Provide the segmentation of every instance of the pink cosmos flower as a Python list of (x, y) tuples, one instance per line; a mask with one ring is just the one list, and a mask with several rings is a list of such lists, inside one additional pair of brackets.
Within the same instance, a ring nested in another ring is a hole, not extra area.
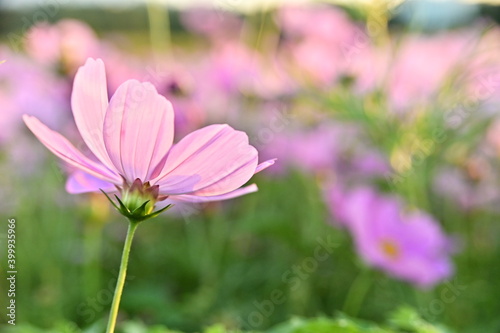
[(327, 191), (327, 201), (332, 204), (332, 213), (352, 234), (358, 252), (365, 262), (372, 266), (382, 269), (394, 277), (408, 281), (420, 287), (427, 288), (449, 277), (453, 272), (453, 266), (448, 257), (452, 251), (452, 243), (432, 217), (420, 211), (406, 213), (400, 201), (393, 197), (383, 196), (368, 188), (361, 188), (347, 193), (335, 187)]
[[(39, 140), (54, 154), (80, 171), (68, 180), (67, 190), (71, 193), (93, 192), (98, 190), (111, 191), (115, 186), (121, 190), (123, 202), (137, 208), (141, 204), (133, 201), (137, 199), (148, 199), (153, 203), (168, 197), (173, 200), (201, 202), (226, 199), (257, 191), (256, 185), (240, 188), (256, 173), (272, 165), (274, 160), (258, 164), (258, 151), (249, 144), (247, 135), (226, 125), (211, 125), (191, 133), (173, 145), (174, 127), (174, 113), (170, 102), (158, 94), (152, 83), (129, 80), (123, 83), (108, 102), (104, 64), (101, 60), (88, 59), (84, 66), (79, 69), (75, 77), (71, 103), (76, 124), (82, 137), (95, 159), (88, 158), (74, 147), (68, 140), (48, 128), (35, 118), (25, 114), (24, 121)], [(153, 205), (147, 211), (152, 212)]]

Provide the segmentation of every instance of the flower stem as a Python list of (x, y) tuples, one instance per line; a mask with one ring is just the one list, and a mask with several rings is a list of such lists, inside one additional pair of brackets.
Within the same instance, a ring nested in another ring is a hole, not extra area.
[(129, 224), (122, 255), (119, 273), (113, 299), (107, 327), (106, 333), (113, 333), (115, 329), (118, 312), (123, 289), (125, 282), (130, 250), (131, 248), (133, 237), (136, 229), (139, 223), (135, 221), (130, 221)]
[(355, 317), (358, 313), (369, 290), (370, 290), (372, 279), (371, 272), (368, 268), (364, 268), (362, 272), (360, 272), (351, 285), (348, 291), (342, 311), (350, 316)]

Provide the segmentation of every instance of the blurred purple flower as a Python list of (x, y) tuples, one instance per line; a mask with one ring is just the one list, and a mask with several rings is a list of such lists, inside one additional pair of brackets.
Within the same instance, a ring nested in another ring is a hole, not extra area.
[(389, 163), (385, 157), (381, 153), (374, 149), (365, 148), (356, 150), (355, 155), (352, 159), (353, 160), (350, 166), (355, 173), (366, 176), (376, 176), (382, 177), (389, 173), (391, 169)]
[(453, 250), (453, 245), (451, 239), (445, 235), (439, 225), (431, 216), (420, 211), (408, 212), (398, 198), (381, 195), (369, 188), (361, 188), (348, 192), (336, 187), (327, 190), (326, 199), (334, 217), (351, 232), (358, 253), (368, 265), (378, 268), (397, 278), (408, 281), (422, 288), (428, 288), (451, 276), (454, 269), (449, 257)]

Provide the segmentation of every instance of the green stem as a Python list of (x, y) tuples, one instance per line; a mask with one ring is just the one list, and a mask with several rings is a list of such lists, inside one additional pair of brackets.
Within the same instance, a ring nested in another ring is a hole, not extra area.
[(125, 282), (130, 250), (131, 248), (133, 237), (136, 229), (139, 223), (135, 221), (130, 221), (129, 224), (122, 255), (119, 273), (116, 286), (112, 304), (108, 323), (106, 333), (113, 333), (115, 329), (119, 306)]
[(166, 55), (171, 57), (171, 44), (170, 19), (168, 9), (157, 1), (147, 1), (146, 5), (149, 24), (150, 41), (152, 50), (157, 61)]
[(101, 251), (102, 237), (102, 226), (101, 221), (95, 223), (91, 219), (84, 221), (84, 229), (83, 248), (85, 259), (85, 264), (83, 273), (84, 279), (84, 294), (86, 298), (96, 294), (98, 292), (101, 280), (100, 269), (99, 270), (100, 263), (98, 259)]
[(371, 282), (372, 280), (371, 276), (371, 272), (368, 268), (364, 268), (362, 272), (360, 272), (352, 284), (348, 292), (343, 308), (343, 312), (351, 316), (355, 317), (358, 313), (362, 305), (363, 301), (371, 286)]

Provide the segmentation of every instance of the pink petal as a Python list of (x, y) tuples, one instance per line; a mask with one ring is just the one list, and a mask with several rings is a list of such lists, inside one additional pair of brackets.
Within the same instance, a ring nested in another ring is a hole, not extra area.
[(67, 192), (74, 194), (93, 192), (98, 192), (102, 190), (106, 192), (113, 192), (117, 190), (114, 184), (104, 181), (91, 175), (81, 171), (76, 171), (71, 174), (66, 183), (66, 188)]
[(83, 139), (89, 148), (99, 160), (103, 162), (108, 168), (115, 170), (115, 169), (109, 158), (104, 145), (103, 136), (103, 126), (106, 110), (108, 106), (108, 99), (106, 78), (104, 65), (102, 60), (89, 58), (86, 62), (84, 66), (80, 67), (75, 76), (71, 101), (74, 118), (79, 131)]
[(227, 193), (237, 189), (248, 181), (256, 170), (258, 157), (256, 149), (248, 144), (248, 137), (245, 133), (235, 130), (227, 125), (211, 125), (191, 133), (184, 138), (177, 144), (173, 146), (167, 157), (164, 169), (154, 182), (160, 186), (160, 193), (168, 195), (173, 195), (191, 193), (195, 192), (199, 195), (210, 196)]
[(135, 80), (129, 80), (122, 84), (111, 99), (104, 121), (104, 142), (111, 160), (125, 178), (131, 183), (138, 178), (144, 181), (149, 180), (154, 171), (162, 168), (164, 159), (172, 144), (174, 132), (174, 115), (171, 103), (158, 93), (151, 83), (141, 83)]
[(274, 165), (277, 159), (275, 158), (276, 159), (271, 159), (261, 163), (258, 165), (255, 171), (255, 173), (258, 173), (271, 166)]
[(208, 196), (186, 195), (178, 195), (169, 197), (170, 200), (175, 201), (197, 203), (201, 203), (206, 202), (226, 200), (234, 198), (251, 193), (258, 191), (257, 185), (253, 184), (248, 186), (247, 186), (222, 195)]
[(122, 182), (119, 176), (115, 174), (104, 166), (89, 159), (80, 152), (65, 138), (58, 133), (53, 131), (48, 128), (37, 119), (24, 114), (23, 119), (26, 124), (39, 140), (52, 152), (61, 159), (77, 168), (90, 174), (100, 179), (119, 185), (121, 185)]

